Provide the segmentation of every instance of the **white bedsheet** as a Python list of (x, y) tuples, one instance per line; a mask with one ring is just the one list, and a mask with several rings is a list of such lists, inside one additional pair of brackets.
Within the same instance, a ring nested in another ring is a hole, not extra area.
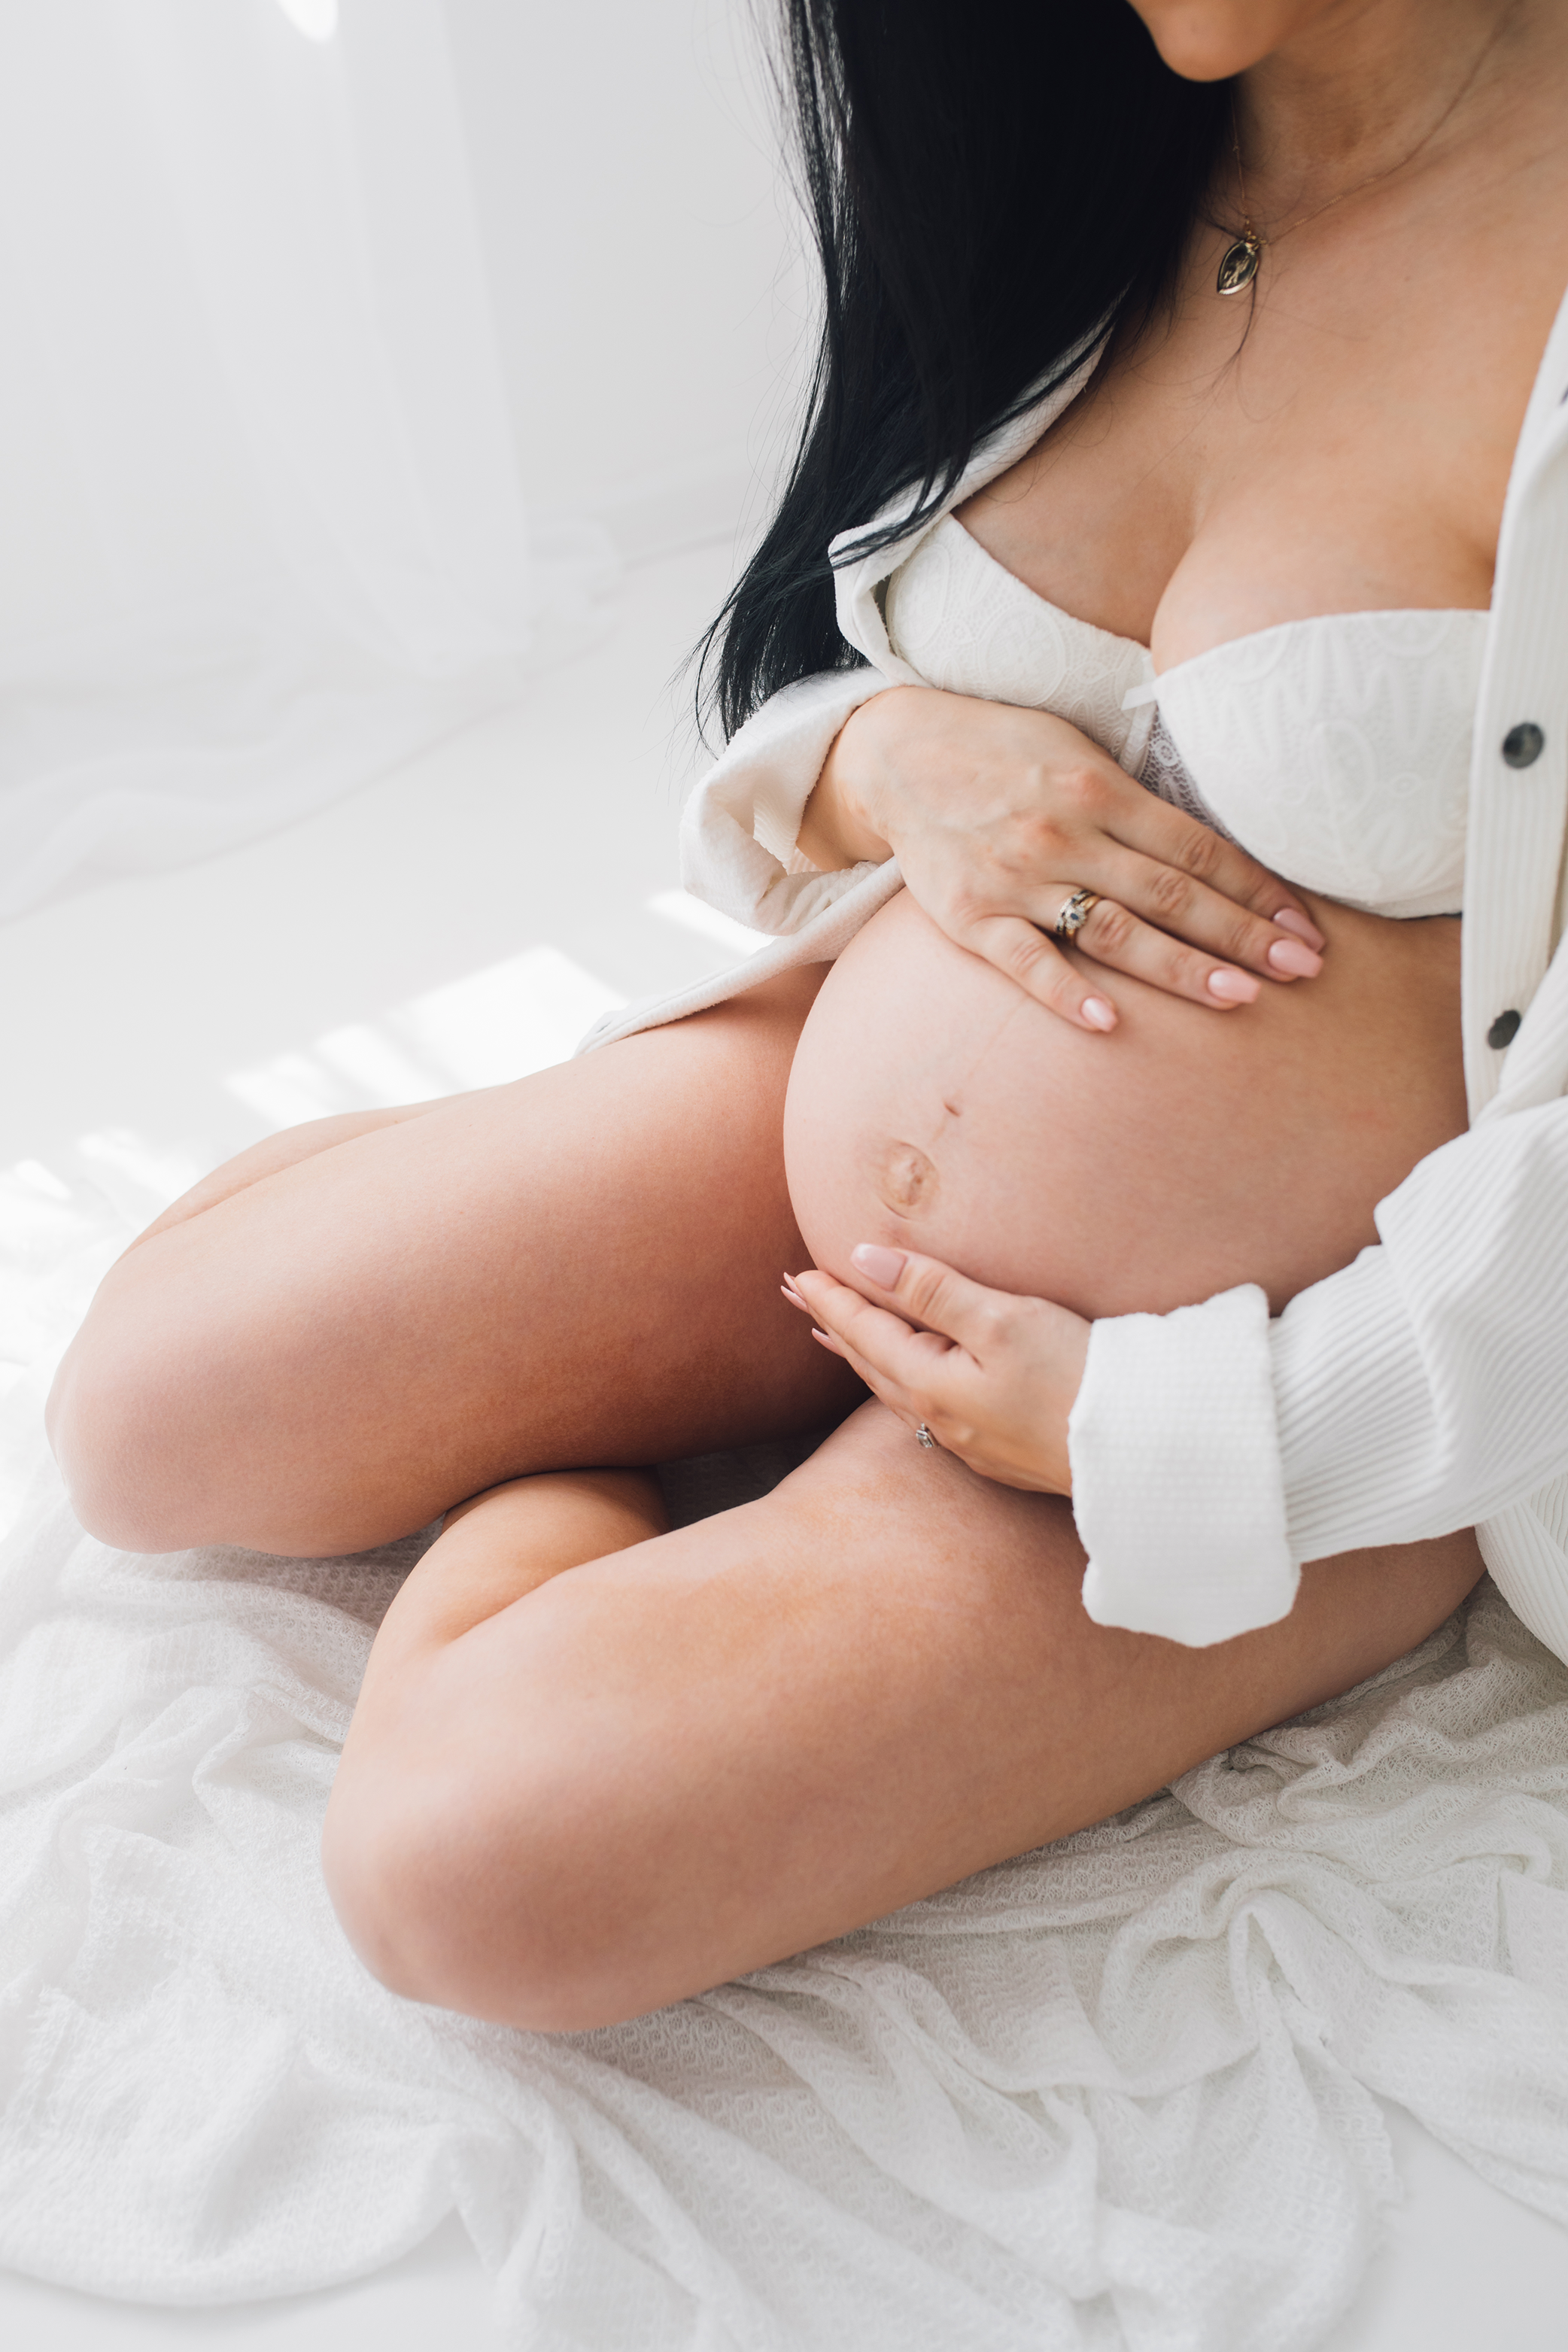
[[(373, 2271), (456, 2210), (497, 2280), (498, 2307), (518, 2344), (608, 2352), (1037, 2352), (1128, 2346), (1137, 2352), (1307, 2352), (1348, 2304), (1396, 2182), (1375, 2091), (1402, 2103), (1497, 2185), (1568, 2222), (1568, 1675), (1485, 1587), (1463, 1616), (1364, 1690), (1189, 1774), (1170, 1794), (805, 1957), (616, 2032), (547, 2040), (405, 2005), (366, 1979), (340, 1937), (317, 1874), (317, 1828), (373, 1628), (419, 1541), (326, 1565), (218, 1550), (152, 1559), (114, 1553), (80, 1534), (61, 1500), (37, 1435), (37, 1378), (20, 1379), (0, 1412), (0, 1462), (28, 1485), (0, 1561), (0, 2265), (118, 2296), (188, 2304), (285, 2293)], [(5, 1324), (49, 1352), (112, 1238), (60, 1214), (11, 1279)]]

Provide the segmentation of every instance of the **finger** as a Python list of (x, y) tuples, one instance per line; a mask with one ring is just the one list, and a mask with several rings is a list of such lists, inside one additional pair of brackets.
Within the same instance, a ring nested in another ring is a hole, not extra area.
[(847, 1362), (882, 1402), (912, 1427), (924, 1416), (926, 1409), (879, 1365), (858, 1351), (840, 1338), (814, 1325), (811, 1335), (823, 1348)]
[(900, 1384), (891, 1380), (878, 1367), (844, 1344), (814, 1328), (813, 1336), (824, 1348), (847, 1364), (879, 1400), (911, 1430), (926, 1418), (926, 1409), (911, 1400)]
[(1117, 1009), (1100, 987), (1074, 966), (1034, 922), (1016, 915), (979, 915), (951, 928), (950, 934), (958, 944), (989, 961), (1044, 1006), (1086, 1030), (1105, 1033), (1117, 1026)]
[[(858, 1352), (889, 1376), (897, 1373), (894, 1350), (919, 1337), (908, 1321), (868, 1300), (863, 1294), (815, 1269), (794, 1277), (804, 1303), (832, 1341)], [(937, 1347), (947, 1344), (938, 1339)]]
[[(952, 1340), (933, 1328), (916, 1329), (900, 1314), (884, 1308), (817, 1270), (795, 1277), (817, 1321), (852, 1360), (871, 1366), (882, 1380), (891, 1381), (909, 1393), (910, 1400), (935, 1400), (941, 1389), (945, 1359), (958, 1352)], [(889, 1259), (903, 1254), (872, 1249), (873, 1259)]]
[[(1254, 1003), (1264, 984), (1254, 972), (1191, 945), (1145, 921), (1117, 900), (1103, 897), (1092, 907), (1070, 941), (1072, 946), (1097, 962), (1136, 978), (1168, 993), (1221, 1009)], [(1302, 958), (1313, 953), (1299, 941), (1293, 942)]]
[(1119, 901), (1159, 929), (1241, 966), (1280, 981), (1314, 977), (1321, 969), (1321, 956), (1306, 940), (1247, 910), (1198, 876), (1136, 853), (1127, 853), (1115, 894)]
[[(1260, 921), (1272, 945), (1281, 930), (1321, 952), (1327, 942), (1300, 896), (1237, 843), (1142, 787), (1133, 794), (1119, 797), (1116, 809), (1107, 811), (1107, 829), (1118, 841), (1152, 863), (1199, 882)], [(1119, 878), (1108, 886), (1118, 898), (1129, 897)]]
[(941, 1334), (977, 1362), (995, 1352), (1016, 1318), (1017, 1302), (1011, 1294), (984, 1286), (929, 1255), (862, 1243), (851, 1250), (851, 1264), (876, 1291), (891, 1301), (906, 1326), (921, 1325), (927, 1334)]
[[(869, 1335), (868, 1353), (840, 1336), (816, 1336), (855, 1370), (875, 1395), (911, 1430), (928, 1423), (938, 1444), (977, 1474), (1028, 1491), (1070, 1492), (1070, 1470), (1064, 1460), (1067, 1406), (1080, 1385), (1089, 1327), (1065, 1310), (1047, 1308), (1045, 1313), (1070, 1328), (1057, 1334), (1058, 1345), (1073, 1365), (1061, 1404), (1064, 1458), (1058, 1462), (1039, 1448), (1034, 1405), (1026, 1415), (1026, 1436), (1021, 1445), (1005, 1410), (998, 1423), (995, 1408), (1006, 1396), (986, 1387), (1004, 1373), (1010, 1344), (1017, 1339), (1018, 1308), (1038, 1318), (1041, 1303), (986, 1290), (928, 1257), (863, 1244), (851, 1254), (858, 1270), (913, 1312), (921, 1307), (963, 1324), (976, 1340), (994, 1328), (998, 1340), (993, 1372), (966, 1347), (931, 1331), (912, 1331), (905, 1320), (868, 1303), (829, 1277), (817, 1274), (799, 1278), (812, 1292), (817, 1311), (854, 1324), (858, 1336)], [(889, 1330), (907, 1336), (902, 1344), (888, 1339)]]

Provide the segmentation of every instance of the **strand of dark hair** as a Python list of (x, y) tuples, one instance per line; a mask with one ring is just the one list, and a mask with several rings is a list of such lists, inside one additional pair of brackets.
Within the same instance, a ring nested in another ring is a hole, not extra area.
[(798, 444), (773, 520), (698, 651), (698, 698), (729, 737), (772, 692), (800, 677), (858, 662), (836, 628), (829, 539), (870, 520), (901, 491), (917, 493), (913, 513), (895, 527), (859, 538), (853, 552), (868, 552), (942, 502), (984, 436), (1065, 374), (1099, 325), (1146, 317), (1163, 300), (1209, 184), (1227, 117), (1228, 86), (1185, 82), (1164, 65), (1127, 0), (784, 0), (777, 75), (789, 113), (799, 180), (821, 267), (822, 326)]

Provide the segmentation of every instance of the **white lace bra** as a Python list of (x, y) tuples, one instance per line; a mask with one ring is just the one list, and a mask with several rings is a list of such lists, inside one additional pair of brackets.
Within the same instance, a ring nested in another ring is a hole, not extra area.
[(1398, 918), (1458, 913), (1461, 908), (1471, 740), (1488, 614), (1468, 609), (1355, 612), (1289, 622), (1225, 643), (1155, 676), (1148, 648), (1059, 611), (1006, 571), (950, 515), (930, 531), (886, 583), (884, 614), (893, 651), (933, 687), (1051, 711), (1079, 728), (1159, 795), (1228, 835), (1289, 882), (1367, 910)]

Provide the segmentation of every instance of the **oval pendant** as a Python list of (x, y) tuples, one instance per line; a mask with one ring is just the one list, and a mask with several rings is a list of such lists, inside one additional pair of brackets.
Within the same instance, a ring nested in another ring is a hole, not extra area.
[(1216, 291), (1221, 297), (1236, 294), (1252, 283), (1259, 266), (1261, 245), (1257, 238), (1244, 236), (1230, 245), (1220, 260), (1215, 284)]

